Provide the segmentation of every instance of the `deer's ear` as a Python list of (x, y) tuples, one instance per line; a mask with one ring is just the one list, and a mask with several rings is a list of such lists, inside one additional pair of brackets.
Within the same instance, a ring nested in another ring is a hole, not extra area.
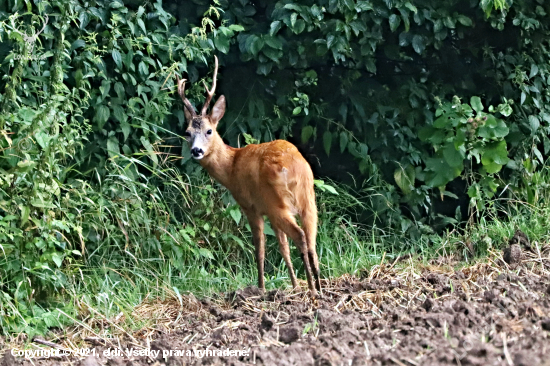
[(189, 122), (191, 121), (193, 116), (189, 110), (187, 109), (189, 108), (184, 107), (183, 110), (184, 108), (184, 113), (186, 121)]
[(210, 117), (211, 122), (215, 125), (217, 125), (219, 121), (224, 115), (226, 107), (225, 97), (223, 95), (219, 97), (219, 98), (215, 104), (211, 112)]

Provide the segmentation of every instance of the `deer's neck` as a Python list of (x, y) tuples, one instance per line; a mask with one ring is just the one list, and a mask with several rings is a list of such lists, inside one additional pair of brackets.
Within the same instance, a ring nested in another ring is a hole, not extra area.
[(198, 162), (200, 163), (212, 177), (227, 188), (230, 189), (230, 183), (232, 182), (233, 166), (236, 153), (239, 149), (231, 147), (225, 144), (220, 136), (216, 134), (210, 148), (210, 153)]

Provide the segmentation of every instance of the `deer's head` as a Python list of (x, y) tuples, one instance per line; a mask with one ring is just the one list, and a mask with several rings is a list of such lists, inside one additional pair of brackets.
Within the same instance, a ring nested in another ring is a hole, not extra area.
[(216, 130), (218, 124), (225, 112), (226, 105), (224, 96), (221, 95), (208, 115), (208, 107), (216, 89), (216, 82), (218, 67), (218, 60), (215, 56), (215, 71), (214, 71), (212, 88), (209, 90), (205, 82), (205, 86), (207, 93), (207, 97), (202, 109), (201, 114), (197, 114), (193, 106), (185, 96), (185, 79), (180, 80), (178, 76), (178, 92), (185, 106), (184, 111), (188, 126), (184, 134), (191, 150), (191, 154), (193, 158), (199, 160), (207, 156), (211, 151), (212, 142), (219, 138), (219, 136)]

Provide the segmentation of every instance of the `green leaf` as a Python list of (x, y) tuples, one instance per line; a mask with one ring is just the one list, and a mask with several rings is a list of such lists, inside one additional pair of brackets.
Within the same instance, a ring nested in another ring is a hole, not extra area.
[(538, 159), (540, 163), (544, 165), (544, 159), (541, 153), (537, 147), (534, 145), (532, 150), (535, 155)]
[(339, 140), (340, 144), (340, 150), (342, 154), (345, 150), (347, 146), (349, 140), (348, 133), (346, 132), (340, 132)]
[(122, 83), (120, 82), (116, 82), (114, 86), (114, 89), (117, 94), (117, 95), (120, 99), (124, 99), (125, 95), (125, 89)]
[(50, 140), (50, 136), (47, 134), (41, 131), (39, 131), (35, 133), (35, 139), (38, 144), (39, 144), (41, 148), (45, 149), (47, 146)]
[(406, 195), (410, 194), (414, 188), (415, 176), (415, 170), (413, 166), (409, 164), (404, 170), (400, 165), (394, 172), (394, 177), (395, 181), (398, 186), (403, 192)]
[(142, 61), (141, 60), (138, 66), (138, 70), (140, 74), (144, 76), (148, 76), (149, 74), (148, 66)]
[(119, 8), (124, 7), (124, 4), (119, 1), (115, 0), (116, 1), (113, 1), (109, 4), (110, 8), (114, 8), (115, 9)]
[(121, 54), (117, 49), (113, 49), (112, 52), (112, 56), (115, 63), (120, 70), (122, 70), (122, 58)]
[(358, 152), (360, 157), (365, 158), (368, 156), (368, 146), (364, 143), (360, 143), (358, 148)]
[(101, 105), (96, 108), (96, 112), (94, 118), (97, 123), (98, 128), (101, 130), (109, 118), (110, 114), (110, 112), (109, 108), (105, 105)]
[(438, 129), (444, 129), (451, 126), (453, 121), (451, 116), (448, 114), (443, 114), (443, 115), (434, 121), (433, 127), (437, 128)]
[(109, 80), (102, 80), (101, 87), (100, 85), (99, 89), (101, 93), (101, 96), (103, 99), (107, 97), (111, 87), (111, 81)]
[(416, 14), (418, 12), (417, 7), (410, 3), (411, 2), (407, 2), (403, 5), (405, 5), (405, 7)]
[(434, 127), (430, 126), (425, 126), (418, 132), (418, 136), (421, 141), (425, 142), (429, 140), (436, 130)]
[(38, 165), (38, 163), (34, 161), (28, 160), (22, 160), (17, 162), (18, 172), (19, 173), (26, 173), (30, 171)]
[(140, 140), (147, 151), (150, 158), (153, 162), (154, 163), (154, 167), (156, 167), (158, 163), (158, 158), (151, 143), (150, 142), (145, 136), (141, 136)]
[(409, 12), (405, 9), (401, 8), (399, 8), (399, 12), (401, 13), (401, 17), (403, 21), (405, 29), (405, 32), (409, 32), (410, 28)]
[(199, 248), (198, 253), (202, 256), (212, 260), (214, 259), (214, 257), (212, 253), (209, 249), (203, 248)]
[(490, 14), (491, 14), (494, 3), (494, 0), (481, 0), (480, 5), (480, 6), (484, 11), (487, 18), (489, 18)]
[(120, 156), (120, 152), (119, 143), (118, 139), (114, 136), (111, 136), (107, 141), (107, 150), (110, 157), (112, 158), (116, 156)]
[(306, 143), (312, 135), (314, 131), (314, 128), (311, 126), (305, 126), (302, 130), (301, 135), (301, 139), (302, 143)]
[(250, 44), (250, 51), (255, 55), (257, 55), (264, 45), (264, 40), (259, 37), (252, 35), (254, 36), (248, 37), (253, 39), (252, 40)]
[(443, 22), (446, 27), (452, 29), (456, 28), (455, 27), (455, 20), (453, 19), (449, 16), (443, 18)]
[(50, 202), (46, 202), (41, 198), (39, 199), (31, 199), (31, 204), (33, 207), (42, 208), (48, 208), (53, 209), (57, 208), (55, 205)]
[(80, 21), (80, 29), (84, 29), (88, 24), (90, 19), (89, 20), (89, 16), (87, 12), (84, 11), (79, 14), (78, 18)]
[(468, 17), (463, 15), (459, 15), (457, 19), (459, 23), (460, 23), (465, 26), (469, 26), (468, 27), (472, 26), (473, 22), (472, 22), (471, 18)]
[(332, 142), (332, 133), (329, 131), (325, 131), (323, 135), (323, 144), (325, 151), (328, 157), (330, 155), (330, 151)]
[(270, 35), (273, 36), (281, 29), (282, 23), (281, 21), (275, 21), (271, 23), (270, 28)]
[(334, 44), (336, 39), (336, 38), (333, 34), (329, 34), (327, 37), (327, 48), (331, 49)]
[(366, 65), (365, 64), (367, 71), (371, 73), (376, 74), (377, 68), (373, 58), (369, 58), (365, 61)]
[(389, 18), (389, 23), (391, 31), (394, 32), (399, 26), (401, 22), (401, 18), (397, 15), (396, 14), (392, 14)]
[(228, 26), (229, 29), (235, 32), (240, 32), (245, 30), (246, 29), (242, 26), (237, 24), (233, 24)]
[(239, 206), (235, 205), (237, 206), (233, 206), (229, 212), (236, 224), (239, 224), (242, 216), (241, 210), (240, 210)]
[(412, 46), (416, 53), (421, 54), (424, 50), (425, 49), (424, 38), (420, 35), (415, 35), (412, 40)]
[(454, 145), (457, 150), (462, 146), (466, 140), (465, 128), (460, 128), (456, 130), (456, 135), (454, 139)]
[(531, 115), (528, 118), (529, 124), (532, 134), (535, 134), (538, 129), (539, 129), (540, 125), (540, 121), (537, 116)]
[(470, 104), (473, 109), (477, 112), (479, 113), (479, 112), (483, 111), (483, 106), (481, 100), (478, 96), (472, 96), (470, 100)]
[(460, 151), (455, 148), (454, 143), (449, 142), (442, 149), (445, 160), (451, 167), (458, 168), (462, 169), (464, 157), (464, 154)]
[(372, 1), (368, 0), (358, 0), (356, 6), (357, 13), (358, 12), (372, 10), (373, 10), (373, 6)]
[(305, 21), (302, 19), (298, 19), (293, 26), (292, 29), (295, 34), (299, 34), (302, 33), (305, 28)]
[(494, 132), (494, 137), (498, 138), (502, 138), (506, 137), (509, 133), (509, 129), (504, 122), (505, 121), (499, 120), (497, 121), (497, 125), (493, 128)]
[(294, 108), (293, 111), (293, 115), (297, 115), (301, 113), (302, 111), (302, 107), (298, 106)]
[(57, 267), (61, 267), (63, 260), (63, 256), (56, 252), (52, 254), (52, 259), (57, 266)]
[(460, 175), (461, 169), (458, 167), (453, 168), (447, 163), (443, 157), (439, 157), (435, 158), (430, 158), (426, 159), (426, 177), (425, 181), (428, 186), (433, 187), (444, 187), (448, 183), (453, 180)]
[(333, 194), (335, 195), (339, 195), (335, 188), (333, 186), (326, 184), (323, 185), (324, 190), (328, 191), (328, 192)]
[(269, 58), (271, 60), (275, 62), (279, 62), (279, 60), (282, 55), (282, 51), (277, 50), (270, 47), (264, 47), (262, 50), (263, 54)]
[(279, 50), (283, 49), (283, 44), (281, 40), (278, 37), (268, 36), (266, 37), (265, 38), (265, 43), (269, 45), (271, 47), (275, 49)]
[(85, 46), (85, 41), (81, 39), (78, 39), (72, 43), (70, 50), (73, 51), (77, 49)]
[(294, 12), (293, 12), (290, 17), (290, 21), (291, 27), (294, 27), (296, 23), (296, 22), (298, 19), (298, 13)]
[(499, 112), (504, 116), (506, 117), (510, 116), (513, 112), (513, 111), (512, 107), (508, 104), (506, 104), (499, 108)]
[(27, 223), (30, 215), (30, 208), (31, 207), (27, 206), (20, 205), (19, 207), (21, 211), (21, 227), (25, 225), (26, 221)]
[(508, 135), (509, 130), (505, 123), (501, 120), (497, 120), (493, 115), (488, 115), (484, 126), (481, 126), (478, 130), (477, 135), (484, 138), (489, 139), (498, 138), (502, 138)]
[(143, 32), (144, 35), (148, 34), (147, 33), (146, 27), (142, 19), (138, 19), (137, 22)]
[(332, 186), (328, 184), (327, 184), (322, 180), (314, 180), (314, 186), (318, 188), (322, 191), (324, 192), (327, 191), (335, 195), (339, 195), (335, 188)]
[(435, 132), (429, 137), (428, 141), (432, 143), (433, 145), (437, 145), (443, 142), (447, 137), (446, 132), (443, 130), (435, 130)]
[(123, 133), (124, 137), (124, 140), (125, 142), (128, 138), (131, 132), (131, 127), (129, 123), (127, 122), (121, 122), (121, 129)]
[(267, 75), (271, 71), (273, 64), (272, 62), (268, 62), (268, 63), (259, 64), (257, 68), (257, 72), (261, 75)]
[(138, 10), (136, 14), (136, 18), (140, 18), (145, 12), (145, 8), (143, 6), (139, 6)]
[(539, 70), (538, 66), (536, 64), (532, 64), (531, 66), (529, 78), (531, 78), (537, 75)]
[(490, 143), (485, 146), (482, 152), (482, 163), (484, 167), (488, 173), (494, 173), (499, 172), (503, 165), (507, 164), (509, 160), (508, 156), (507, 147), (506, 141), (501, 141), (499, 142)]
[(121, 123), (126, 121), (128, 117), (127, 116), (124, 110), (121, 106), (117, 105), (116, 105), (114, 106), (113, 107), (113, 114), (116, 119)]
[(221, 52), (225, 54), (229, 53), (230, 45), (230, 39), (227, 37), (223, 35), (218, 35), (218, 36), (214, 38), (214, 44), (217, 49)]

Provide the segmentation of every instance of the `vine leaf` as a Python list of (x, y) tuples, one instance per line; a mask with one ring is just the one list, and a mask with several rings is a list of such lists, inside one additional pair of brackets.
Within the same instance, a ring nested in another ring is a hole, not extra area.
[(329, 131), (325, 131), (323, 135), (323, 144), (325, 151), (328, 157), (330, 155), (330, 151), (332, 143), (332, 133)]
[(480, 98), (477, 96), (472, 96), (470, 100), (470, 103), (472, 107), (475, 111), (479, 113), (479, 112), (483, 111), (483, 107), (484, 108)]

